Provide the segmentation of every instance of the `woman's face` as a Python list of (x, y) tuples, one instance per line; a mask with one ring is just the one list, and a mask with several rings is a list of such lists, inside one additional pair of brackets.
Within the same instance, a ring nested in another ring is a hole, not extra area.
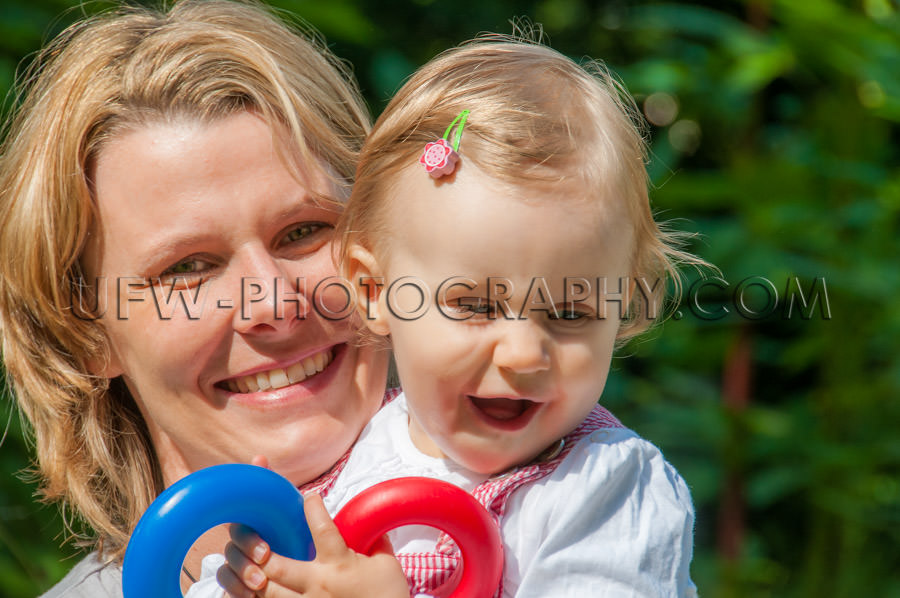
[(103, 324), (111, 345), (111, 362), (97, 365), (97, 372), (107, 377), (122, 376), (147, 421), (167, 485), (198, 468), (225, 462), (247, 462), (257, 453), (268, 457), (271, 466), (297, 484), (310, 480), (331, 466), (348, 448), (381, 403), (388, 357), (371, 347), (357, 347), (351, 319), (329, 319), (320, 314), (339, 311), (347, 299), (339, 287), (314, 292), (319, 281), (336, 274), (332, 259), (333, 227), (339, 214), (315, 201), (308, 189), (327, 191), (329, 183), (319, 165), (308, 165), (299, 181), (278, 156), (269, 127), (251, 113), (241, 113), (207, 125), (188, 120), (148, 125), (119, 135), (102, 147), (92, 175), (98, 215), (83, 255), (83, 266), (90, 282), (96, 279)]

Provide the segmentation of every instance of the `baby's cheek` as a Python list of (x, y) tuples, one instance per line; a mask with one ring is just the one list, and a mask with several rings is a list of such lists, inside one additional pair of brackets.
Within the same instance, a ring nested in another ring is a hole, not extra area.
[(568, 394), (574, 402), (584, 405), (593, 405), (601, 396), (610, 368), (612, 353), (612, 346), (608, 349), (585, 347), (572, 347), (568, 355), (563, 356), (565, 365), (562, 374), (562, 378), (568, 387)]

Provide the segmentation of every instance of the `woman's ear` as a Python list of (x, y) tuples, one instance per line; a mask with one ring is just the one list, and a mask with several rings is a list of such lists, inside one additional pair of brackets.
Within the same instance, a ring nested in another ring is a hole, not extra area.
[(123, 370), (116, 356), (110, 351), (86, 358), (85, 365), (87, 372), (93, 376), (110, 379), (117, 377), (123, 374)]
[(369, 330), (380, 336), (387, 336), (390, 332), (387, 317), (386, 306), (384, 302), (385, 296), (383, 292), (384, 280), (382, 270), (375, 256), (367, 249), (359, 245), (352, 245), (346, 253), (347, 259), (345, 266), (345, 271), (358, 296), (357, 311)]

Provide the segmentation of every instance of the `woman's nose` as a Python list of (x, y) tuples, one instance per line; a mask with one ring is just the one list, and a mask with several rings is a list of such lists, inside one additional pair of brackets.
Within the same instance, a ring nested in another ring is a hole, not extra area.
[(238, 305), (234, 308), (234, 329), (241, 334), (270, 334), (281, 331), (290, 331), (301, 320), (306, 318), (309, 309), (304, 280), (291, 275), (284, 267), (284, 261), (264, 251), (256, 251), (241, 262), (240, 272)]
[(494, 347), (493, 358), (495, 365), (502, 370), (518, 374), (530, 374), (550, 369), (551, 363), (549, 349), (550, 338), (547, 332), (537, 321), (529, 319), (521, 319), (497, 322), (499, 336)]

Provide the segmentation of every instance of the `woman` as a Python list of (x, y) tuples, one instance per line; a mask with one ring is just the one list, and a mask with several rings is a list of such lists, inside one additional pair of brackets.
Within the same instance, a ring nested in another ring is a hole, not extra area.
[[(45, 497), (69, 505), (95, 529), (94, 550), (50, 595), (113, 596), (121, 594), (119, 565), (130, 533), (145, 508), (162, 489), (198, 468), (225, 462), (246, 462), (259, 453), (268, 456), (271, 466), (298, 485), (319, 477), (345, 453), (381, 402), (387, 358), (370, 347), (356, 347), (351, 320), (331, 317), (342, 303), (318, 283), (334, 275), (331, 231), (352, 178), (357, 153), (368, 127), (367, 115), (345, 69), (320, 46), (306, 40), (255, 3), (183, 0), (166, 12), (130, 8), (79, 23), (55, 39), (36, 60), (22, 104), (7, 134), (0, 165), (0, 330), (4, 363), (20, 406), (33, 426)], [(184, 587), (199, 573), (199, 555), (221, 551), (226, 538), (215, 534), (196, 544), (185, 563)]]

